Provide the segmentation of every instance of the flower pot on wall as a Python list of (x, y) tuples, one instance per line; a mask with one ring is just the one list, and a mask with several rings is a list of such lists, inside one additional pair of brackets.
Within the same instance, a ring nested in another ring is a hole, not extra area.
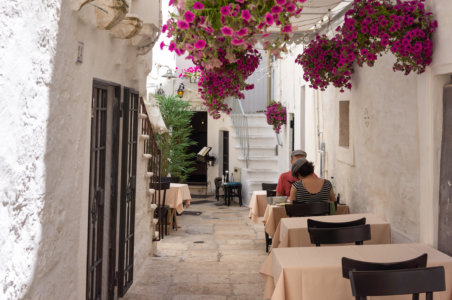
[(124, 0), (96, 0), (93, 4), (97, 8), (95, 12), (96, 14), (96, 19), (98, 28), (108, 30), (112, 28), (122, 20), (123, 20), (127, 13), (129, 8), (128, 3)]
[(139, 18), (135, 17), (130, 17), (130, 16), (123, 19), (110, 30), (110, 35), (117, 38), (125, 39), (129, 39), (133, 37), (139, 33), (142, 28), (143, 24), (141, 20)]

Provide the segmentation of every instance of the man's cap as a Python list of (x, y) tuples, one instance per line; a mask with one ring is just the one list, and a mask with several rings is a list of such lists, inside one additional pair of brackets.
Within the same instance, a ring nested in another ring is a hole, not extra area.
[(301, 158), (299, 159), (298, 159), (292, 164), (291, 171), (293, 177), (297, 178), (296, 174), (298, 173), (301, 168), (307, 161), (305, 158)]
[(307, 153), (303, 150), (296, 150), (291, 153), (291, 158), (292, 158), (296, 156), (302, 156), (307, 157)]

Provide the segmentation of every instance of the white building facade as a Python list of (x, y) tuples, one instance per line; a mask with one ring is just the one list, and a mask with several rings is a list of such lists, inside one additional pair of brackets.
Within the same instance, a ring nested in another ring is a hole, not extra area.
[[(450, 214), (446, 207), (440, 207), (440, 196), (447, 197), (447, 179), (443, 174), (450, 174), (450, 163), (446, 158), (450, 156), (446, 147), (450, 142), (450, 130), (443, 126), (443, 91), (446, 85), (451, 83), (452, 65), (450, 30), (452, 24), (448, 15), (452, 10), (450, 0), (428, 1), (427, 6), (438, 21), (439, 26), (434, 36), (434, 52), (432, 65), (421, 75), (411, 74), (407, 76), (391, 70), (396, 58), (389, 54), (379, 58), (373, 67), (354, 67), (355, 72), (352, 76), (352, 91), (341, 92), (332, 86), (323, 92), (312, 89), (303, 79), (301, 66), (294, 64), (295, 57), (302, 52), (302, 45), (292, 46), (291, 51), (284, 59), (277, 62), (275, 81), (276, 86), (275, 97), (287, 106), (289, 115), (295, 119), (294, 147), (307, 150), (309, 160), (314, 162), (317, 174), (327, 178), (334, 177), (342, 201), (350, 205), (352, 212), (372, 212), (392, 223), (393, 242), (424, 242), (438, 247), (438, 240), (447, 240), (450, 235), (444, 224), (439, 225), (440, 212)], [(290, 148), (292, 144), (292, 135), (290, 127), (286, 125), (280, 154), (281, 170), (288, 169)], [(440, 194), (440, 186), (444, 187)]]
[[(50, 0), (45, 2), (23, 1), (3, 1), (0, 7), (3, 22), (0, 30), (1, 46), (0, 89), (2, 94), (0, 159), (1, 163), (0, 180), (2, 194), (1, 221), (1, 299), (90, 299), (98, 295), (103, 299), (118, 297), (118, 290), (114, 283), (114, 277), (119, 265), (121, 208), (125, 202), (121, 189), (124, 166), (122, 158), (124, 137), (124, 116), (128, 110), (127, 103), (136, 103), (130, 115), (136, 115), (140, 96), (146, 96), (146, 77), (151, 68), (152, 56), (148, 51), (156, 40), (161, 22), (159, 0), (101, 1), (73, 1)], [(134, 155), (138, 161), (135, 179), (134, 252), (126, 252), (136, 271), (152, 250), (152, 213), (149, 207), (144, 167), (145, 162), (140, 162), (143, 146), (138, 140)], [(134, 122), (135, 131), (139, 137), (141, 122)], [(113, 219), (116, 223), (116, 234), (112, 234)], [(94, 177), (102, 181), (102, 185), (93, 183)], [(117, 206), (117, 215), (112, 214), (112, 206)], [(96, 144), (93, 137), (97, 137), (104, 142)], [(122, 282), (130, 283), (130, 277)]]

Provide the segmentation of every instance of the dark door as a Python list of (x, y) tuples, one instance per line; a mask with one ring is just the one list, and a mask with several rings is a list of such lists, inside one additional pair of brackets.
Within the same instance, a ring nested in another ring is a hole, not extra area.
[(452, 173), (452, 84), (445, 86), (443, 94), (443, 131), (442, 140), (441, 159), (440, 182), (439, 209), (439, 226), (438, 249), (447, 254), (452, 256)]
[(86, 296), (88, 300), (101, 299), (102, 293), (103, 244), (104, 218), (105, 186), (106, 160), (107, 113), (107, 88), (94, 85), (93, 88), (91, 130), (90, 157), (89, 194), (88, 234), (87, 257)]
[(223, 164), (222, 168), (223, 172), (223, 174), (226, 177), (226, 171), (228, 171), (228, 178), (224, 178), (226, 179), (224, 180), (229, 181), (230, 174), (229, 173), (229, 132), (227, 131), (222, 131), (222, 136), (223, 142), (222, 140), (223, 147), (222, 151), (223, 153), (222, 158)]
[[(190, 147), (188, 153), (198, 153), (203, 147), (207, 146), (207, 112), (195, 112), (192, 117), (191, 123), (192, 131), (190, 138), (191, 140), (196, 142), (196, 144)], [(195, 171), (190, 174), (187, 179), (187, 182), (193, 184), (207, 184), (207, 163), (197, 161), (195, 156), (195, 158), (193, 158)]]
[(138, 118), (139, 98), (139, 94), (127, 88), (124, 89), (123, 120), (122, 151), (121, 166), (121, 181), (120, 204), (119, 244), (118, 263), (118, 292), (119, 298), (123, 296), (133, 283), (134, 243), (135, 207), (136, 185), (137, 144)]

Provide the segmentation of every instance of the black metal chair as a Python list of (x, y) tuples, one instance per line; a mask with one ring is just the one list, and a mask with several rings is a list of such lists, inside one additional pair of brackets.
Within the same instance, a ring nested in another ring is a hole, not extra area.
[(224, 192), (225, 204), (229, 206), (231, 202), (234, 197), (238, 197), (239, 199), (239, 206), (242, 206), (242, 197), (241, 193), (242, 189), (242, 184), (239, 182), (228, 182), (223, 185)]
[(426, 300), (433, 300), (433, 292), (445, 291), (445, 278), (444, 267), (439, 267), (425, 268), (392, 270), (372, 271), (351, 271), (349, 275), (353, 295), (356, 300), (366, 300), (368, 296), (379, 296), (402, 295), (412, 294), (412, 300), (418, 300), (421, 293), (426, 293)]
[[(170, 181), (161, 177), (161, 181), (154, 182), (150, 182), (150, 188), (155, 190), (152, 199), (151, 203), (157, 204), (157, 208), (156, 208), (154, 217), (158, 218), (159, 234), (159, 240), (164, 238), (164, 234), (168, 234), (167, 228), (168, 218), (169, 206), (165, 204), (166, 198), (166, 190), (170, 188)], [(163, 190), (163, 196), (162, 198), (160, 191)]]
[(307, 201), (303, 202), (285, 205), (286, 213), (288, 217), (303, 217), (312, 216), (327, 215), (330, 211), (330, 207), (329, 202), (325, 201)]
[(310, 237), (311, 243), (317, 245), (315, 246), (320, 246), (320, 244), (339, 244), (354, 243), (357, 245), (362, 245), (364, 241), (371, 240), (371, 234), (370, 227), (369, 223), (364, 225), (352, 226), (348, 227), (336, 228), (308, 228), (309, 233)]
[(342, 259), (342, 271), (343, 277), (349, 279), (349, 275), (350, 271), (380, 271), (385, 270), (406, 269), (421, 268), (425, 268), (427, 264), (427, 260), (428, 256), (426, 252), (424, 254), (412, 259), (404, 261), (384, 263), (369, 262), (356, 260), (350, 258), (344, 257)]
[(224, 197), (224, 193), (223, 195), (220, 195), (220, 189), (222, 189), (222, 179), (221, 177), (217, 177), (214, 179), (215, 189), (215, 197), (218, 202), (220, 197)]
[(365, 217), (363, 218), (346, 222), (326, 222), (310, 219), (307, 220), (308, 229), (309, 228), (338, 228), (354, 226), (362, 225), (366, 224), (366, 219)]
[(262, 190), (265, 190), (267, 193), (267, 197), (272, 197), (276, 196), (276, 191), (277, 183), (262, 183)]
[(172, 183), (180, 183), (180, 177), (168, 177), (168, 178), (171, 184)]

